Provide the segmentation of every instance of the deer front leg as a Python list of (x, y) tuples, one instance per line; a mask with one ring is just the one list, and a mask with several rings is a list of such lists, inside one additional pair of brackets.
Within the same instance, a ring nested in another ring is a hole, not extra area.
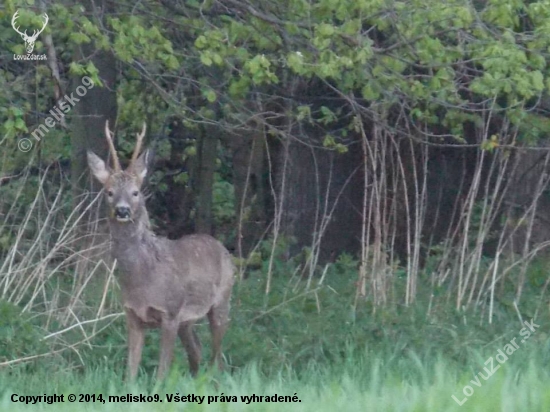
[(161, 346), (159, 364), (157, 374), (157, 379), (163, 379), (172, 362), (175, 342), (178, 330), (178, 323), (173, 320), (169, 320), (163, 317), (161, 325)]
[(141, 358), (144, 339), (144, 328), (141, 321), (131, 309), (126, 309), (126, 317), (128, 337), (128, 349), (127, 372), (127, 380), (130, 381), (134, 380), (137, 374)]

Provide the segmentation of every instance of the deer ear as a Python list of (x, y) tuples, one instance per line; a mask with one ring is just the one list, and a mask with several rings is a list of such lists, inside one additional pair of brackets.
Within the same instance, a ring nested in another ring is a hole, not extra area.
[(151, 150), (147, 149), (137, 158), (133, 166), (134, 172), (140, 181), (141, 183), (145, 179), (148, 170), (148, 166), (151, 161), (152, 155)]
[(87, 158), (89, 167), (93, 174), (97, 179), (97, 180), (103, 184), (105, 184), (110, 176), (110, 173), (106, 166), (104, 161), (94, 153), (90, 151), (87, 151)]

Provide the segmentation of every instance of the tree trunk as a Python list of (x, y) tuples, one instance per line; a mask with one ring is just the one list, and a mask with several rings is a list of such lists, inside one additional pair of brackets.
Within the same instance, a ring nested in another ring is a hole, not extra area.
[(257, 126), (256, 130), (242, 132), (230, 138), (233, 161), (233, 179), (235, 195), (235, 205), (237, 224), (237, 233), (236, 250), (239, 257), (247, 257), (250, 252), (260, 239), (266, 227), (266, 183), (264, 178), (265, 166), (265, 137), (261, 126)]
[[(117, 111), (115, 85), (116, 77), (116, 69), (114, 56), (110, 52), (96, 50), (92, 44), (86, 44), (76, 51), (76, 60), (85, 62), (90, 59), (99, 71), (99, 76), (103, 84), (103, 88), (96, 85), (92, 88), (82, 97), (77, 97), (81, 100), (76, 102), (73, 111), (71, 145), (72, 150), (71, 157), (71, 171), (73, 192), (75, 201), (78, 202), (79, 196), (89, 188), (94, 192), (100, 191), (101, 186), (93, 179), (89, 184), (87, 165), (86, 151), (91, 150), (104, 159), (107, 158), (108, 148), (104, 133), (105, 121), (109, 118), (111, 127), (113, 126)], [(82, 3), (87, 12), (91, 11), (94, 3), (107, 13), (112, 11), (112, 3), (107, 1), (92, 2), (88, 0)], [(78, 86), (82, 86), (82, 78), (72, 78), (70, 89), (67, 94), (77, 96), (74, 92)]]
[(214, 130), (212, 126), (207, 126), (202, 129), (202, 135), (198, 144), (198, 148), (199, 158), (197, 186), (195, 190), (197, 194), (196, 217), (196, 233), (202, 233), (211, 234), (212, 230), (212, 205), (214, 174), (216, 166), (218, 140), (217, 135), (220, 131)]
[[(189, 133), (184, 126), (182, 119), (175, 117), (170, 121), (170, 133), (169, 133), (171, 145), (170, 157), (165, 168), (167, 175), (165, 179), (167, 185), (167, 189), (164, 194), (159, 192), (155, 194), (155, 216), (164, 216), (165, 218), (158, 222), (162, 227), (163, 234), (172, 239), (180, 238), (182, 235), (194, 232), (194, 223), (190, 220), (191, 212), (195, 204), (194, 197), (195, 193), (190, 189), (188, 183), (193, 180), (196, 173), (196, 165), (197, 161), (196, 156), (185, 157), (185, 151), (188, 146), (194, 144), (189, 138)], [(188, 173), (189, 181), (182, 180), (182, 174), (185, 170)]]
[[(105, 136), (105, 121), (109, 119), (110, 128), (113, 127), (117, 112), (115, 85), (116, 77), (116, 70), (114, 56), (110, 53), (98, 50), (91, 44), (86, 44), (75, 51), (75, 60), (84, 63), (91, 60), (98, 70), (103, 86), (95, 85), (90, 89), (83, 84), (81, 78), (74, 76), (66, 93), (79, 99), (70, 113), (72, 130), (71, 137), (71, 178), (74, 206), (81, 205), (83, 212), (101, 189), (101, 184), (88, 174), (86, 150), (91, 150), (103, 159), (107, 159), (108, 148)], [(110, 261), (108, 228), (103, 219), (98, 219), (106, 214), (101, 199), (97, 204), (86, 211), (79, 226), (81, 235), (75, 248), (80, 249), (87, 258), (78, 260), (75, 270), (75, 288), (81, 285), (94, 264), (95, 259), (100, 258)], [(96, 2), (88, 1), (83, 2), (86, 12), (90, 15), (94, 3), (106, 14), (112, 11), (112, 3), (105, 0)], [(77, 95), (76, 90), (78, 86), (87, 88), (86, 94), (82, 96)], [(89, 192), (93, 195), (87, 199), (81, 197)]]

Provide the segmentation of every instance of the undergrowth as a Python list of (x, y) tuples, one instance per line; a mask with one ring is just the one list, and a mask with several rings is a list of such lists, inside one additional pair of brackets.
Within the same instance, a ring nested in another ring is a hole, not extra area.
[[(224, 340), (224, 353), (229, 371), (236, 372), (255, 361), (262, 373), (270, 374), (288, 366), (299, 376), (308, 371), (312, 364), (341, 365), (352, 359), (384, 358), (385, 366), (400, 369), (400, 362), (412, 353), (424, 363), (442, 356), (449, 363), (463, 368), (479, 365), (478, 355), (488, 355), (519, 334), (523, 321), (532, 320), (527, 314), (521, 314), (502, 306), (491, 324), (486, 323), (481, 312), (461, 312), (442, 302), (430, 305), (421, 301), (410, 307), (399, 305), (387, 307), (372, 307), (366, 301), (353, 310), (349, 297), (354, 288), (353, 282), (327, 271), (322, 283), (316, 278), (308, 290), (303, 279), (276, 276), (267, 303), (263, 293), (263, 281), (259, 278), (249, 277), (236, 285), (232, 301), (231, 324)], [(47, 336), (45, 315), (21, 315), (16, 306), (3, 302), (0, 309), (5, 315), (0, 322), (0, 357), (6, 360), (33, 355), (67, 347), (91, 334), (92, 328), (98, 329), (92, 339), (76, 347), (18, 364), (10, 365), (11, 369), (34, 370), (46, 365), (57, 371), (69, 370), (84, 374), (92, 368), (104, 366), (123, 374), (126, 355), (126, 335), (123, 315), (105, 320), (101, 326), (95, 324), (73, 327), (57, 336)], [(540, 326), (528, 341), (535, 351), (540, 352), (540, 359), (548, 362), (550, 343), (548, 332), (550, 324), (547, 316), (539, 316), (536, 321)], [(157, 330), (149, 330), (147, 335), (142, 364), (142, 374), (153, 374), (157, 365), (159, 338)], [(210, 336), (207, 322), (203, 321), (196, 326), (203, 345), (203, 355), (209, 355)], [(176, 362), (185, 371), (187, 361), (182, 347), (178, 347)], [(112, 296), (115, 303), (119, 301), (118, 296)], [(121, 307), (112, 307), (114, 313)], [(118, 289), (111, 292), (117, 295)]]

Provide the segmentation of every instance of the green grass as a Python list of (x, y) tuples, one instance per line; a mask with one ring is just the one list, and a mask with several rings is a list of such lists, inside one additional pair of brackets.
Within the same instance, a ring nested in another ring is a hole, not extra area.
[[(242, 411), (421, 411), (425, 412), (458, 411), (550, 411), (550, 376), (548, 368), (542, 367), (543, 359), (534, 358), (526, 365), (511, 359), (485, 381), (480, 379), (481, 384), (461, 407), (451, 398), (464, 399), (462, 389), (474, 375), (442, 359), (424, 360), (412, 353), (402, 360), (401, 370), (388, 370), (383, 366), (388, 360), (376, 357), (372, 359), (350, 359), (343, 365), (328, 365), (312, 364), (298, 376), (290, 367), (284, 367), (277, 373), (265, 376), (254, 363), (233, 373), (212, 375), (206, 372), (193, 381), (175, 367), (167, 381), (159, 385), (143, 374), (135, 385), (128, 386), (121, 382), (121, 375), (108, 368), (98, 368), (81, 372), (59, 372), (51, 375), (45, 368), (33, 374), (15, 371), (0, 373), (0, 411), (28, 410), (107, 411), (128, 410)], [(11, 402), (12, 395), (49, 395), (64, 394), (65, 402), (49, 405), (43, 403), (28, 405)], [(128, 394), (158, 395), (163, 403), (121, 403), (109, 402), (108, 395), (123, 395)], [(263, 395), (297, 396), (299, 402), (288, 403), (256, 402), (248, 404), (240, 396)], [(67, 399), (69, 394), (102, 394), (105, 402), (69, 403)], [(203, 404), (169, 402), (167, 395), (204, 395)], [(235, 397), (233, 402), (213, 401), (214, 395)], [(482, 371), (483, 362), (479, 362), (477, 372)], [(529, 348), (521, 348), (535, 356)]]
[[(126, 355), (124, 321), (120, 318), (87, 344), (30, 362), (0, 369), (0, 411), (76, 410), (81, 411), (157, 410), (214, 411), (416, 411), (420, 412), (465, 411), (550, 411), (550, 321), (544, 305), (535, 322), (541, 326), (486, 381), (479, 376), (480, 372), (486, 376), (486, 362), (515, 337), (519, 342), (521, 326), (516, 312), (497, 301), (493, 323), (488, 324), (483, 311), (458, 312), (443, 299), (433, 300), (429, 317), (425, 298), (410, 307), (394, 304), (374, 309), (367, 300), (353, 312), (350, 302), (354, 289), (353, 282), (335, 274), (313, 293), (305, 292), (303, 287), (291, 288), (286, 277), (275, 277), (271, 294), (265, 300), (262, 282), (250, 277), (235, 289), (231, 314), (232, 322), (223, 345), (228, 366), (223, 374), (204, 371), (195, 381), (187, 376), (187, 363), (180, 344), (177, 348), (174, 368), (166, 382), (156, 383), (153, 378), (158, 358), (158, 333), (148, 332), (139, 380), (131, 387), (123, 383)], [(58, 337), (60, 341), (40, 340), (46, 333), (41, 315), (29, 316), (18, 312), (16, 307), (6, 304), (0, 306), (0, 360), (13, 359), (58, 349), (82, 338), (82, 330), (75, 328)], [(11, 402), (13, 394), (27, 396), (63, 394), (65, 403), (27, 405)], [(109, 395), (121, 396), (129, 393), (158, 396), (162, 403), (109, 403)], [(240, 396), (297, 396), (301, 402), (286, 403), (256, 402), (247, 404)], [(168, 402), (168, 395), (204, 395), (203, 404)], [(68, 403), (68, 394), (101, 395), (106, 402)], [(525, 298), (521, 315), (526, 320), (530, 320), (540, 300)], [(202, 323), (197, 328), (203, 344), (203, 354), (208, 355), (210, 338), (206, 324)], [(236, 396), (235, 402), (208, 402), (208, 396)], [(465, 384), (474, 391), (460, 407), (452, 396), (463, 401)]]

